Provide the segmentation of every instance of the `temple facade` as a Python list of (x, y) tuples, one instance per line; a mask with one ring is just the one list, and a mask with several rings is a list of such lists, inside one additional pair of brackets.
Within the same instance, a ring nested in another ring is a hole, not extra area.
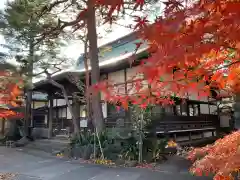
[[(220, 127), (219, 110), (217, 101), (212, 97), (208, 97), (198, 100), (198, 95), (190, 92), (189, 97), (185, 104), (181, 103), (181, 97), (175, 105), (164, 108), (164, 117), (162, 117), (163, 108), (160, 106), (156, 106), (151, 110), (152, 114), (153, 124), (148, 126), (148, 131), (158, 136), (162, 136), (167, 135), (179, 142), (195, 142), (207, 139), (215, 139), (219, 133)], [(102, 79), (107, 79), (121, 85), (122, 94), (128, 92), (130, 87), (127, 82), (133, 78), (136, 75), (138, 63), (143, 59), (148, 58), (147, 48), (147, 44), (144, 44), (137, 52), (134, 57), (135, 61), (134, 67), (130, 67), (129, 60), (133, 55), (135, 53), (136, 43), (140, 41), (134, 33), (129, 34), (103, 46), (99, 47), (99, 62)], [(32, 126), (42, 132), (45, 129), (46, 134), (41, 136), (47, 137), (47, 131), (49, 127), (53, 127), (53, 131), (60, 134), (65, 133), (67, 129), (71, 129), (72, 125), (72, 117), (66, 102), (62, 95), (61, 90), (46, 81), (43, 80), (36, 83), (34, 91), (44, 94), (46, 100), (35, 100), (33, 103), (34, 114)], [(80, 101), (75, 99), (74, 98), (73, 94), (83, 95), (74, 79), (81, 83), (85, 83), (84, 74), (85, 71), (83, 59), (84, 55), (82, 54), (79, 58), (76, 65), (73, 69), (64, 71), (53, 76), (53, 79), (64, 86), (68, 94), (69, 100), (73, 108), (74, 112), (77, 116), (81, 127), (87, 126), (86, 119), (86, 105)], [(103, 115), (105, 119), (105, 124), (107, 128), (122, 127), (128, 127), (132, 125), (130, 112), (124, 111), (126, 110), (117, 111), (114, 105), (102, 101), (102, 105)], [(104, 100), (103, 95), (101, 100)]]

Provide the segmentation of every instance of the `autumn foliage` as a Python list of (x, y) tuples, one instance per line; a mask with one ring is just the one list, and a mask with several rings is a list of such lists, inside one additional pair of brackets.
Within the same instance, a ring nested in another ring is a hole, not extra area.
[[(165, 0), (163, 14), (156, 18), (155, 23), (150, 24), (146, 17), (136, 17), (136, 25), (134, 29), (138, 31), (139, 38), (148, 43), (149, 47), (148, 51), (150, 55), (149, 59), (142, 60), (138, 68), (138, 74), (132, 79), (128, 81), (128, 90), (124, 93), (121, 92), (122, 84), (117, 84), (113, 82), (103, 82), (95, 86), (104, 94), (107, 101), (120, 104), (126, 108), (130, 102), (144, 108), (149, 104), (170, 104), (174, 103), (171, 97), (176, 96), (187, 99), (190, 95), (194, 93), (198, 94), (198, 98), (211, 96), (211, 90), (224, 91), (230, 95), (240, 92), (240, 0), (200, 0), (195, 1), (185, 0)], [(216, 174), (214, 179), (231, 179), (231, 173), (240, 169), (240, 131), (234, 133), (216, 141), (215, 144), (207, 146), (203, 148), (193, 150), (189, 155), (189, 159), (196, 161), (190, 171), (198, 175), (206, 175), (210, 173)], [(110, 15), (114, 9), (119, 11), (122, 7), (123, 0), (120, 0), (110, 5)], [(138, 0), (136, 7), (144, 6), (144, 0)], [(140, 44), (136, 44), (137, 48), (141, 48)], [(195, 159), (200, 156), (200, 160)], [(105, 2), (111, 2), (102, 0)]]
[[(198, 94), (198, 98), (210, 96), (212, 89), (218, 90), (223, 89), (229, 94), (239, 92), (239, 82), (236, 81), (239, 74), (240, 30), (240, 2), (232, 0), (217, 0), (213, 1), (207, 0), (191, 1), (169, 0), (163, 3), (166, 5), (162, 16), (157, 17), (154, 24), (150, 24), (146, 17), (136, 17), (136, 25), (135, 27), (138, 31), (139, 37), (144, 41), (148, 42), (149, 46), (148, 50), (151, 56), (147, 59), (142, 61), (138, 69), (138, 75), (128, 82), (134, 89), (134, 93), (128, 92), (124, 94), (119, 93), (122, 85), (109, 82), (100, 84), (98, 88), (105, 94), (107, 101), (120, 102), (127, 107), (128, 101), (144, 107), (148, 104), (169, 104), (173, 103), (171, 97), (176, 96), (184, 98), (188, 98), (190, 94), (194, 93)], [(138, 43), (137, 48), (140, 48)]]
[(218, 180), (219, 179), (232, 179), (232, 173), (235, 172), (239, 172), (240, 170), (240, 145), (239, 147), (240, 141), (240, 131), (238, 131), (228, 135), (221, 139), (218, 139), (213, 145), (209, 145), (203, 148), (197, 148), (190, 152), (188, 156), (188, 159), (194, 162), (195, 162), (190, 170), (193, 173), (200, 176), (205, 175), (215, 174), (215, 175), (214, 179)]
[(21, 82), (20, 78), (19, 78), (14, 75), (9, 71), (4, 71), (0, 73), (1, 77), (1, 82), (0, 87), (1, 85), (0, 94), (0, 117), (2, 118), (6, 118), (19, 115), (15, 112), (13, 111), (11, 109), (10, 111), (8, 106), (15, 107), (19, 106), (19, 102), (18, 97), (22, 94), (21, 87)]
[[(141, 61), (138, 67), (138, 72), (135, 77), (128, 81), (127, 92), (122, 91), (123, 86), (114, 82), (104, 82), (94, 85), (94, 92), (101, 91), (104, 95), (106, 101), (112, 102), (123, 106), (127, 109), (130, 102), (144, 108), (149, 104), (174, 104), (172, 96), (180, 97), (187, 100), (191, 94), (197, 94), (198, 98), (211, 96), (211, 90), (220, 90), (225, 91), (230, 94), (240, 92), (240, 83), (239, 79), (240, 67), (240, 0), (163, 0), (164, 5), (163, 12), (156, 18), (154, 23), (148, 22), (148, 17), (144, 16), (135, 18), (136, 23), (134, 28), (142, 42), (136, 44), (136, 52), (141, 46), (143, 42), (147, 42), (149, 46), (148, 51), (150, 57)], [(196, 149), (190, 153), (189, 158), (194, 159), (199, 152), (203, 158), (195, 163), (191, 170), (197, 174), (202, 175), (202, 172), (212, 172), (216, 174), (216, 179), (222, 176), (227, 176), (232, 172), (240, 168), (239, 145), (239, 132), (236, 132), (219, 140), (214, 144), (201, 149)], [(148, 2), (144, 0), (87, 0), (92, 7), (96, 6), (98, 11), (103, 10), (104, 14), (105, 22), (112, 23), (115, 15), (129, 8), (130, 4), (133, 5), (133, 10), (141, 10)], [(62, 29), (67, 26), (76, 25), (78, 29), (84, 26), (86, 21), (88, 9), (87, 8), (80, 12), (75, 20), (70, 23), (64, 23), (60, 21), (59, 27)], [(9, 95), (8, 101), (12, 103), (15, 96)], [(65, 1), (56, 1), (55, 4), (68, 1)], [(51, 5), (45, 9), (52, 9)]]

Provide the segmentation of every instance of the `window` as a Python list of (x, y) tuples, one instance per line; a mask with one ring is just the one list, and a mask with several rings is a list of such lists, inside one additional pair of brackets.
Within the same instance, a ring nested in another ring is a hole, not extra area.
[(62, 109), (62, 117), (66, 118), (67, 109), (65, 107), (63, 108)]
[(170, 106), (166, 106), (165, 109), (165, 113), (168, 114), (174, 114), (173, 111), (173, 106), (169, 105)]
[(164, 113), (164, 111), (165, 111), (163, 107), (159, 105), (155, 105), (157, 106), (152, 107), (152, 114), (157, 114)]
[(61, 118), (66, 118), (66, 108), (64, 107), (62, 107), (58, 109), (58, 117)]
[(177, 116), (182, 115), (181, 106), (182, 105), (176, 105), (176, 114)]
[(57, 116), (57, 109), (55, 109), (57, 108), (53, 109), (53, 118), (56, 118)]
[(62, 117), (62, 112), (60, 108), (58, 110), (58, 117), (62, 118), (60, 117)]
[(199, 105), (195, 104), (190, 104), (189, 107), (189, 115), (192, 116), (198, 116), (199, 114)]

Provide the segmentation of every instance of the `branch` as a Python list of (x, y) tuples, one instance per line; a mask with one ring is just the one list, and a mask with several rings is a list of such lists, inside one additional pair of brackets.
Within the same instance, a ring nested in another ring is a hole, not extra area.
[(222, 69), (227, 68), (233, 65), (240, 63), (240, 60), (233, 62), (224, 66), (214, 69), (213, 71), (217, 71)]
[(67, 0), (56, 0), (56, 1), (47, 5), (43, 7), (39, 15), (39, 19), (40, 18), (46, 13), (51, 11), (52, 9), (60, 4), (67, 2), (69, 1)]
[(69, 81), (70, 82), (71, 82), (75, 85), (77, 86), (78, 90), (84, 94), (85, 92), (85, 86), (83, 82), (79, 79), (76, 80), (76, 78), (74, 78), (69, 72), (67, 78)]

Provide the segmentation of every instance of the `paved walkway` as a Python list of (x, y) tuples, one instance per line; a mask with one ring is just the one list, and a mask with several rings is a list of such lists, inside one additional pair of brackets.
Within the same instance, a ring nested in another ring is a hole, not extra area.
[(184, 170), (177, 168), (169, 171), (167, 170), (170, 165), (166, 165), (162, 172), (155, 172), (144, 169), (128, 168), (110, 168), (102, 166), (97, 165), (85, 164), (80, 164), (77, 160), (73, 161), (69, 161), (50, 156), (49, 154), (37, 151), (24, 149), (25, 150), (17, 149), (8, 149), (0, 146), (0, 172), (18, 173), (14, 180), (176, 180), (209, 180), (212, 178), (196, 177), (192, 176), (187, 173), (186, 169)]

